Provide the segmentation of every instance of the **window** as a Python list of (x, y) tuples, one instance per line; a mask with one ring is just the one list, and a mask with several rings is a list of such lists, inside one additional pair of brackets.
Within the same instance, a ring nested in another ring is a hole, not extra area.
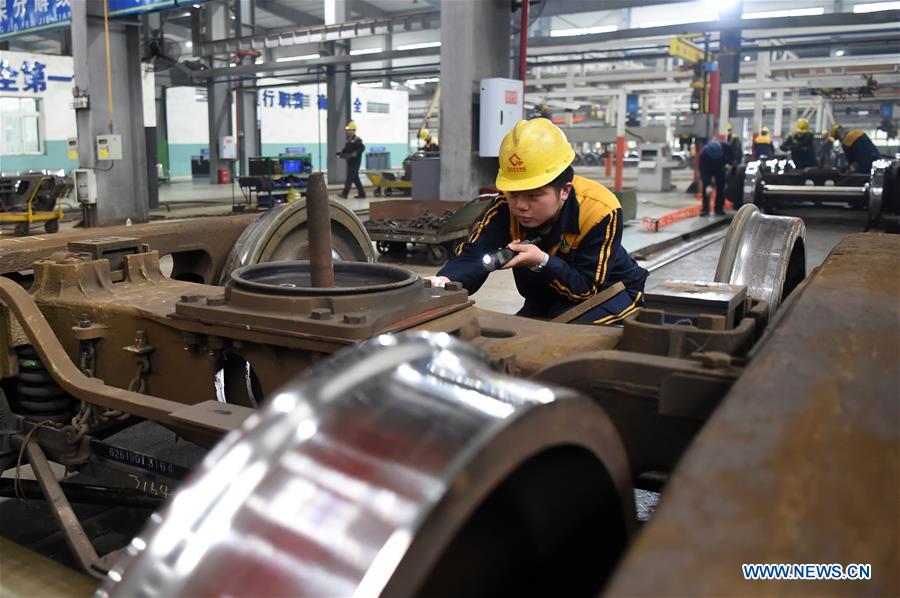
[(390, 113), (390, 107), (389, 103), (375, 102), (367, 101), (367, 112), (372, 113), (379, 113), (386, 114)]
[(36, 98), (0, 97), (0, 131), (2, 131), (2, 145), (0, 145), (0, 153), (7, 155), (38, 155), (43, 153), (40, 122), (40, 106), (41, 100)]

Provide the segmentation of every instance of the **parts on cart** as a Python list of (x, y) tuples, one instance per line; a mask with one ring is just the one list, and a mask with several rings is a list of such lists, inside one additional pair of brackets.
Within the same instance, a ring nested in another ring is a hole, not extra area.
[(606, 415), (592, 401), (573, 392), (510, 378), (485, 365), (485, 356), (445, 334), (381, 336), (343, 352), (277, 392), (265, 409), (213, 451), (115, 568), (99, 596), (165, 596), (206, 594), (331, 595), (486, 595), (532, 593), (597, 594), (631, 534), (635, 506), (623, 444)]
[(63, 216), (61, 199), (71, 191), (71, 180), (62, 177), (38, 173), (0, 178), (0, 223), (9, 222), (15, 223), (16, 235), (25, 236), (29, 234), (31, 225), (36, 222), (43, 222), (45, 231), (52, 234), (59, 230), (59, 222)]

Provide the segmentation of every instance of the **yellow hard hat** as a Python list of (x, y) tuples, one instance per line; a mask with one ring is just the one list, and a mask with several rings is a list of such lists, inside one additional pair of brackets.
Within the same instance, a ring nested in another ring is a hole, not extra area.
[(762, 135), (769, 135), (770, 133), (770, 131), (768, 127), (762, 127), (761, 132)]
[(562, 130), (545, 118), (518, 121), (502, 140), (499, 153), (499, 169), (495, 184), (498, 189), (505, 192), (530, 190), (539, 188), (548, 184), (558, 176), (574, 161), (575, 153)]
[(809, 132), (810, 128), (809, 127), (809, 121), (804, 118), (799, 118), (796, 123), (796, 128), (798, 132), (804, 133)]
[(828, 130), (823, 130), (821, 134), (823, 138), (830, 138), (830, 134)]
[(727, 123), (727, 129), (728, 131), (732, 131), (733, 130), (733, 126), (732, 123)]
[(419, 139), (424, 140), (426, 140), (430, 135), (429, 136), (429, 131), (426, 129), (422, 129), (419, 133)]
[(832, 128), (831, 127), (830, 135), (831, 137), (837, 139), (838, 137), (838, 133), (842, 128), (843, 127), (839, 124), (834, 124)]
[(357, 130), (357, 126), (355, 122), (353, 121), (349, 121), (346, 126), (345, 129), (349, 131), (355, 131)]

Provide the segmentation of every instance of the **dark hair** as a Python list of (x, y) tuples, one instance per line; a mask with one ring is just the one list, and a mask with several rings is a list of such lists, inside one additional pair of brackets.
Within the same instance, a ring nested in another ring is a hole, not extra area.
[(567, 183), (572, 182), (574, 175), (573, 167), (570, 164), (567, 168), (548, 184), (548, 185), (553, 187), (557, 193), (560, 193)]

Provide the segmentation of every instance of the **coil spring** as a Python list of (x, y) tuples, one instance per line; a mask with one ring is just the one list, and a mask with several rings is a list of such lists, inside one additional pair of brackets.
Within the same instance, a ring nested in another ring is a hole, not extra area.
[(32, 346), (23, 346), (17, 348), (19, 374), (16, 386), (17, 396), (17, 411), (27, 419), (32, 420), (50, 420), (58, 422), (66, 422), (72, 417), (77, 403), (56, 383), (43, 364)]

